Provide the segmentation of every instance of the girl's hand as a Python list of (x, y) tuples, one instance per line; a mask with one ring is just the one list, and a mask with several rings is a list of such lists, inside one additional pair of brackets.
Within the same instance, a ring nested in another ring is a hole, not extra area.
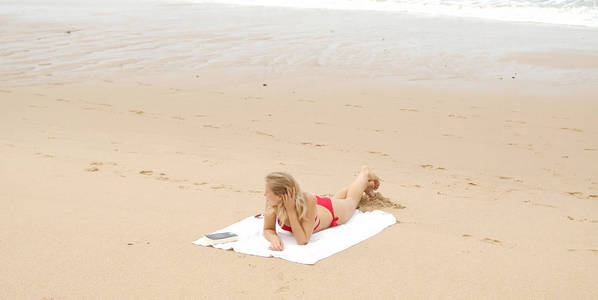
[(271, 250), (278, 251), (282, 251), (284, 247), (283, 244), (282, 240), (278, 237), (275, 237), (271, 244), (269, 248)]
[(283, 204), (286, 209), (293, 211), (295, 211), (296, 207), (296, 200), (295, 202), (296, 195), (296, 191), (294, 187), (291, 192), (288, 189), (286, 194), (282, 195)]

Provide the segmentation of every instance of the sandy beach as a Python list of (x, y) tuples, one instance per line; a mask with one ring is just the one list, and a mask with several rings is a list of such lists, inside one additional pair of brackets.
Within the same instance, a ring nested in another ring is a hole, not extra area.
[[(179, 3), (138, 5), (130, 3), (94, 7), (64, 2), (51, 7), (32, 2), (0, 4), (0, 232), (0, 299), (166, 299), (261, 298), (407, 299), (598, 299), (598, 121), (598, 62), (596, 29), (538, 24), (503, 23), (470, 19), (433, 18), (385, 13)], [(349, 184), (365, 163), (382, 178), (381, 193), (403, 209), (381, 208), (395, 216), (399, 222), (368, 240), (310, 266), (192, 245), (194, 239), (264, 210), (264, 176), (270, 171), (286, 171), (294, 175), (306, 191), (326, 196)]]

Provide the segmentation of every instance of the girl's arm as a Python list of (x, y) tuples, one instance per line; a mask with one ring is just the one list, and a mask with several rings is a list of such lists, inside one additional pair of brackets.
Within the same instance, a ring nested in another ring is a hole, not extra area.
[(298, 217), (295, 205), (295, 192), (294, 188), (292, 192), (288, 191), (286, 195), (283, 195), (283, 201), (292, 230), (292, 232), (296, 240), (299, 245), (303, 245), (307, 244), (311, 237), (313, 230), (315, 214), (315, 209), (309, 209), (310, 205), (306, 203), (308, 209), (304, 219), (300, 221)]
[(277, 236), (275, 227), (276, 217), (275, 213), (269, 213), (267, 208), (264, 215), (264, 229), (263, 227), (264, 236), (271, 244), (269, 248), (271, 250), (275, 250), (279, 251), (283, 250), (284, 246), (282, 240)]

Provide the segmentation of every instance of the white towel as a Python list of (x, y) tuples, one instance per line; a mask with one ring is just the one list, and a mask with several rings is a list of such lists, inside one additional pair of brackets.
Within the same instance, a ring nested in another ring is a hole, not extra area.
[[(298, 245), (292, 233), (283, 230), (276, 223), (277, 233), (285, 245), (283, 251), (273, 251), (268, 249), (270, 242), (263, 237), (263, 218), (249, 217), (215, 232), (224, 232), (228, 231), (236, 233), (239, 237), (237, 241), (229, 243), (217, 244), (212, 247), (228, 250), (232, 249), (236, 252), (266, 257), (272, 256), (303, 264), (314, 264), (318, 261), (350, 247), (378, 233), (387, 227), (396, 223), (396, 219), (392, 214), (377, 210), (363, 213), (357, 209), (351, 219), (346, 223), (314, 233), (307, 245)], [(210, 246), (202, 237), (192, 243), (203, 246)]]

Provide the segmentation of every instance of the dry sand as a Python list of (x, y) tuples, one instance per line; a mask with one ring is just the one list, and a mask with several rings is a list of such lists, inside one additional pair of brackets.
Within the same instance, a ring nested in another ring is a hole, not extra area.
[[(18, 74), (24, 63), (3, 49), (2, 59), (16, 71), (10, 74), (5, 67), (0, 88), (0, 243), (0, 299), (163, 298), (313, 298), (354, 299), (360, 298), (537, 299), (598, 299), (598, 177), (598, 133), (596, 87), (582, 81), (596, 74), (581, 65), (577, 85), (539, 82), (537, 77), (486, 81), (462, 77), (441, 85), (433, 80), (418, 80), (416, 85), (400, 76), (374, 76), (359, 69), (312, 66), (307, 63), (273, 71), (277, 66), (221, 64), (203, 66), (200, 79), (194, 70), (172, 71), (166, 74), (105, 65), (92, 72), (86, 62), (65, 67), (64, 75), (45, 76), (42, 69)], [(366, 241), (311, 266), (195, 246), (191, 240), (263, 210), (263, 176), (273, 170), (292, 172), (307, 192), (329, 194), (350, 183), (362, 164), (368, 164), (383, 180), (377, 202), (397, 204), (404, 208), (383, 207), (397, 217), (399, 223)], [(24, 20), (4, 20), (12, 30), (11, 42), (32, 34), (18, 25)], [(88, 47), (111, 46), (107, 42)]]

